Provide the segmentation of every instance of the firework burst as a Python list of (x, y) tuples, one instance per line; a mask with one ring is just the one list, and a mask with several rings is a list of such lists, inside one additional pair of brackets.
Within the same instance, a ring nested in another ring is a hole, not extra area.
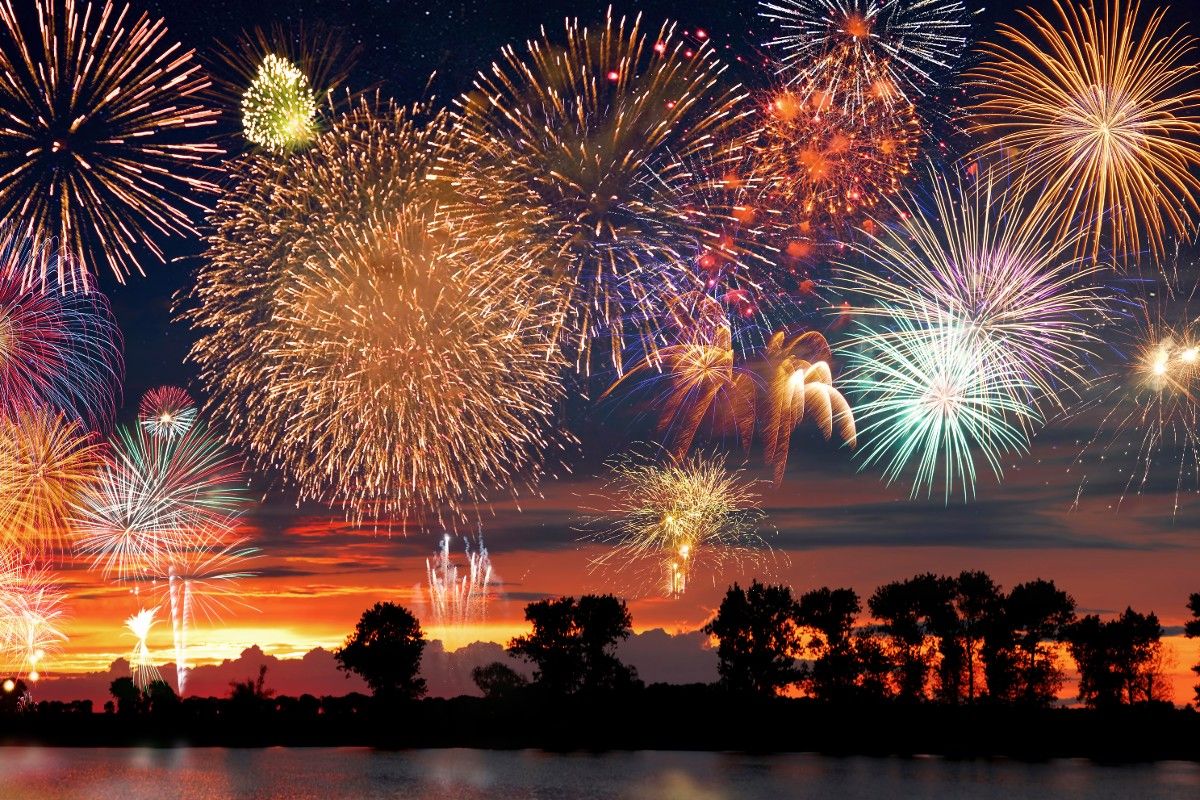
[(248, 141), (274, 152), (283, 152), (307, 146), (317, 134), (317, 98), (306, 74), (294, 63), (273, 54), (268, 54), (262, 61), (242, 98), (241, 105), (244, 132)]
[(301, 498), (341, 505), (352, 517), (460, 517), (462, 504), (536, 480), (546, 435), (562, 393), (560, 360), (548, 355), (555, 311), (515, 253), (461, 232), (437, 210), (436, 183), (426, 179), (441, 118), (422, 126), (408, 110), (362, 104), (313, 144), (278, 167), (251, 158), (230, 194), (218, 204), (206, 264), (199, 273), (193, 308), (183, 315), (203, 330), (191, 354), (210, 390), (211, 412), (227, 421), (233, 443), (298, 487)]
[[(5, 0), (0, 5), (0, 112), (0, 217), (39, 241), (57, 240), (70, 257), (53, 262), (60, 282), (87, 286), (91, 273), (105, 263), (118, 279), (142, 269), (139, 253), (144, 248), (161, 261), (160, 237), (195, 233), (187, 210), (202, 208), (193, 197), (216, 187), (193, 175), (199, 163), (220, 152), (216, 146), (195, 141), (198, 130), (214, 122), (217, 112), (200, 104), (196, 97), (209, 85), (189, 52), (170, 42), (164, 22), (109, 2), (80, 9), (74, 0), (35, 0), (18, 4)], [(41, 35), (31, 42), (26, 35), (36, 31)]]
[(6, 555), (0, 566), (0, 642), (15, 665), (17, 673), (33, 683), (39, 682), (44, 662), (58, 650), (67, 639), (60, 627), (65, 615), (65, 594), (47, 570), (30, 563), (20, 561)]
[(1194, 171), (1200, 164), (1200, 91), (1194, 87), (1200, 69), (1189, 56), (1196, 40), (1177, 31), (1159, 35), (1166, 9), (1155, 10), (1143, 24), (1139, 22), (1140, 2), (1124, 0), (1098, 0), (1078, 5), (1055, 0), (1056, 19), (1035, 10), (1020, 12), (1033, 29), (1030, 34), (1002, 24), (1001, 31), (1008, 43), (984, 45), (987, 58), (973, 73), (980, 99), (973, 109), (975, 131), (989, 139), (979, 146), (982, 153), (1003, 153), (1013, 171), (1042, 186), (1039, 201), (1059, 214), (1059, 231), (1084, 230), (1079, 247), (1095, 257), (1106, 240), (1118, 258), (1135, 254), (1144, 247), (1161, 256), (1170, 233), (1189, 234), (1195, 230), (1194, 213), (1200, 209), (1200, 181)]
[(778, 32), (766, 45), (777, 49), (784, 64), (780, 71), (792, 82), (807, 85), (806, 96), (834, 98), (851, 117), (876, 104), (910, 106), (936, 84), (937, 80), (953, 67), (965, 48), (968, 25), (964, 3), (957, 0), (759, 0), (759, 15), (777, 24)]
[(106, 299), (99, 293), (57, 285), (53, 274), (38, 276), (56, 270), (44, 266), (57, 260), (47, 245), (23, 237), (12, 226), (0, 230), (0, 416), (19, 417), (49, 406), (96, 428), (108, 426), (115, 412), (115, 400), (123, 374), (120, 334)]
[(199, 425), (183, 435), (170, 439), (155, 437), (140, 427), (130, 430), (120, 427), (108, 450), (108, 456), (97, 481), (77, 505), (72, 521), (78, 532), (77, 550), (92, 559), (93, 567), (120, 580), (139, 579), (153, 572), (157, 565), (194, 546), (194, 542), (219, 538), (231, 532), (247, 503), (238, 485), (243, 481), (237, 463), (226, 454), (219, 439)]
[(198, 411), (194, 401), (185, 390), (172, 386), (163, 386), (149, 390), (141, 399), (138, 410), (138, 424), (153, 436), (170, 439), (187, 433), (196, 422)]
[(104, 455), (103, 446), (76, 421), (59, 414), (43, 411), (24, 414), (14, 418), (0, 417), (0, 536), (6, 552), (29, 556), (43, 556), (61, 551), (74, 534), (71, 518), (75, 507), (95, 486)]
[(888, 483), (897, 480), (914, 461), (916, 466), (911, 495), (930, 494), (940, 471), (946, 503), (959, 485), (965, 502), (974, 494), (977, 461), (983, 460), (999, 479), (1002, 474), (1000, 459), (1006, 453), (1028, 450), (1028, 428), (1041, 421), (1036, 409), (1025, 401), (1034, 388), (1007, 367), (1012, 361), (965, 327), (949, 325), (920, 326), (902, 312), (892, 317), (876, 316), (874, 323), (884, 322), (883, 331), (859, 322), (859, 333), (848, 343), (847, 358), (852, 368), (845, 383), (853, 396), (859, 446), (864, 468), (882, 463)]
[(455, 105), (453, 135), (438, 168), (438, 176), (454, 190), (453, 215), (470, 223), (475, 239), (503, 239), (524, 261), (524, 269), (538, 272), (555, 287), (562, 323), (558, 343), (587, 370), (593, 341), (607, 338), (617, 371), (627, 336), (653, 350), (661, 297), (679, 294), (697, 286), (687, 264), (702, 240), (719, 237), (697, 206), (686, 203), (695, 178), (688, 162), (717, 148), (717, 139), (747, 113), (741, 87), (722, 85), (724, 69), (707, 41), (694, 49), (676, 36), (674, 24), (643, 30), (639, 19), (613, 18), (611, 10), (601, 25), (589, 27), (568, 19), (564, 44), (547, 37), (529, 42), (524, 53), (511, 46)]
[(980, 340), (982, 350), (1003, 362), (997, 368), (1034, 392), (1020, 401), (1063, 408), (1062, 392), (1072, 392), (1089, 378), (1084, 373), (1098, 339), (1094, 332), (1107, 307), (1105, 294), (1095, 283), (1098, 266), (1084, 266), (1073, 254), (1078, 237), (1055, 234), (1053, 222), (1044, 211), (1025, 209), (1027, 196), (1022, 187), (1001, 188), (988, 173), (968, 184), (961, 176), (950, 178), (931, 172), (929, 182), (933, 187), (932, 211), (924, 211), (917, 196), (909, 194), (892, 203), (894, 226), (876, 225), (853, 249), (863, 259), (865, 266), (842, 265), (846, 288), (872, 302), (855, 309), (856, 315), (891, 320), (902, 316), (911, 324), (900, 336), (931, 327), (963, 331)]
[(1121, 358), (1112, 371), (1092, 384), (1097, 396), (1092, 403), (1075, 410), (1077, 414), (1095, 408), (1103, 410), (1095, 435), (1084, 444), (1071, 469), (1082, 473), (1079, 495), (1094, 473), (1106, 474), (1116, 470), (1123, 485), (1118, 510), (1131, 493), (1139, 495), (1156, 489), (1155, 465), (1174, 463), (1174, 515), (1177, 511), (1190, 474), (1196, 485), (1193, 491), (1200, 491), (1200, 405), (1197, 400), (1200, 389), (1200, 320), (1181, 312), (1180, 303), (1144, 302), (1130, 324), (1112, 330), (1114, 350)]
[(681, 596), (697, 574), (708, 573), (715, 583), (731, 572), (772, 570), (776, 556), (759, 532), (765, 518), (752, 483), (738, 471), (728, 469), (722, 456), (693, 455), (690, 459), (661, 465), (648, 458), (624, 457), (610, 462), (608, 482), (599, 500), (604, 504), (591, 524), (601, 528), (586, 538), (606, 546), (608, 551), (591, 562), (591, 569), (601, 569), (616, 574), (627, 572), (660, 577), (649, 579), (662, 587), (669, 598)]

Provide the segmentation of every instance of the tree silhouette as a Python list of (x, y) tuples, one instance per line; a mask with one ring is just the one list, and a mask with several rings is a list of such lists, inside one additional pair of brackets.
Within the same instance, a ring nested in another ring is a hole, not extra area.
[(1065, 679), (1056, 655), (1055, 644), (1064, 642), (1075, 619), (1075, 601), (1069, 594), (1057, 588), (1053, 581), (1038, 579), (1015, 586), (1009, 593), (985, 632), (984, 657), (989, 694), (994, 700), (1046, 707), (1053, 703)]
[(765, 586), (754, 580), (748, 590), (744, 590), (736, 583), (728, 590), (714, 618), (707, 623), (703, 632), (718, 639), (718, 668), (721, 685), (732, 691), (772, 696), (800, 679), (803, 674), (795, 662), (798, 647), (796, 623), (797, 605), (788, 586)]
[[(873, 616), (881, 621), (880, 630), (888, 639), (887, 651), (893, 662), (893, 679), (900, 699), (913, 703), (925, 698), (929, 676), (934, 660), (930, 645), (931, 636), (940, 641), (952, 633), (950, 624), (953, 614), (951, 606), (953, 587), (948, 579), (925, 573), (908, 580), (892, 582), (879, 587), (868, 600), (868, 606)], [(952, 674), (960, 669), (962, 659), (952, 650), (949, 654), (951, 664), (945, 668)]]
[[(1191, 612), (1193, 618), (1185, 623), (1185, 635), (1189, 638), (1195, 638), (1200, 637), (1200, 593), (1194, 593), (1190, 595), (1187, 607)], [(1200, 683), (1194, 687), (1197, 705), (1200, 705)], [(1200, 677), (1200, 662), (1192, 667), (1192, 671)]]
[(125, 676), (113, 680), (110, 684), (110, 693), (116, 701), (118, 713), (124, 715), (136, 715), (142, 711), (144, 697), (131, 677)]
[(615, 646), (632, 634), (632, 618), (624, 602), (611, 595), (585, 595), (577, 601), (570, 596), (527, 604), (524, 617), (533, 626), (530, 634), (512, 639), (507, 649), (511, 656), (521, 658), (535, 665), (534, 682), (538, 688), (552, 694), (572, 694), (580, 691), (599, 692), (628, 688), (638, 685), (636, 671), (616, 658)]
[(268, 667), (264, 664), (260, 666), (257, 678), (248, 678), (244, 681), (230, 681), (230, 700), (231, 706), (243, 712), (260, 712), (269, 708), (272, 704), (271, 700), (275, 694), (274, 690), (265, 688), (265, 679)]
[(824, 587), (802, 594), (797, 604), (796, 623), (811, 634), (803, 648), (813, 656), (812, 666), (805, 679), (806, 689), (816, 698), (828, 701), (843, 701), (857, 694), (860, 670), (853, 634), (853, 625), (861, 609), (860, 597), (850, 588), (833, 589)]
[(979, 672), (984, 640), (989, 630), (994, 628), (1002, 603), (1002, 597), (998, 586), (987, 573), (980, 571), (963, 571), (957, 578), (954, 589), (953, 606), (957, 616), (964, 662), (963, 666), (966, 678), (966, 695), (968, 702), (975, 702), (978, 692), (977, 677)]
[(498, 699), (513, 696), (528, 686), (528, 681), (519, 673), (507, 664), (500, 662), (493, 662), (489, 664), (474, 667), (472, 671), (472, 680), (487, 699)]
[(1143, 615), (1128, 608), (1118, 617), (1104, 622), (1096, 615), (1085, 616), (1071, 626), (1068, 633), (1068, 645), (1080, 674), (1079, 699), (1093, 708), (1156, 700), (1161, 681), (1161, 638), (1163, 631), (1156, 614)]
[(425, 641), (423, 632), (416, 618), (405, 608), (393, 603), (376, 603), (373, 607), (364, 612), (355, 629), (342, 648), (335, 651), (334, 656), (341, 670), (358, 674), (368, 685), (376, 697), (392, 700), (418, 698), (426, 692), (426, 682), (418, 676)]

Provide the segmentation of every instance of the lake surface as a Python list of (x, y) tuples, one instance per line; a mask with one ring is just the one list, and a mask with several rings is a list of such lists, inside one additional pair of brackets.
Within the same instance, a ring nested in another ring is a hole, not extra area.
[(432, 750), (385, 753), (362, 749), (72, 749), (0, 747), (0, 798), (7, 800), (243, 800), (373, 800), (385, 798), (444, 800), (780, 800), (784, 798), (904, 798), (911, 800), (954, 797), (975, 800), (1019, 800), (1023, 798), (1164, 799), (1200, 797), (1200, 764), (1172, 762), (1130, 767), (1110, 767), (1072, 760), (1035, 764), (1008, 762), (953, 762), (930, 758), (904, 759), (836, 758), (809, 755), (750, 756), (718, 753), (639, 752), (596, 755), (553, 755), (529, 751)]

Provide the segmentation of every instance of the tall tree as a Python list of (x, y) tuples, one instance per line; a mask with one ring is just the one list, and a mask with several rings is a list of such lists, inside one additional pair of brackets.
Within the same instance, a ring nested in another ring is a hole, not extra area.
[(798, 648), (796, 625), (797, 604), (787, 586), (766, 586), (755, 580), (745, 591), (736, 583), (729, 588), (716, 614), (703, 629), (705, 633), (718, 639), (718, 667), (721, 685), (732, 691), (772, 696), (800, 679), (802, 674), (795, 661)]
[(341, 670), (358, 674), (368, 685), (376, 697), (392, 700), (418, 698), (426, 692), (426, 683), (419, 675), (421, 659), (426, 642), (421, 628), (416, 618), (404, 607), (389, 602), (376, 604), (362, 614), (354, 632), (334, 655)]
[(1057, 588), (1053, 581), (1038, 579), (1015, 586), (1005, 597), (997, 613), (993, 614), (984, 634), (983, 655), (989, 694), (994, 700), (1046, 707), (1053, 703), (1065, 678), (1058, 662), (1056, 645), (1067, 640), (1067, 634), (1075, 620), (1075, 601), (1069, 594)]
[(532, 624), (531, 634), (510, 640), (508, 652), (535, 665), (534, 681), (539, 688), (557, 694), (567, 694), (582, 691), (609, 691), (638, 686), (636, 670), (620, 661), (615, 654), (616, 644), (632, 635), (632, 618), (625, 603), (610, 595), (585, 595), (577, 601), (570, 597), (539, 601), (526, 606), (525, 619)]
[(868, 606), (873, 616), (881, 622), (880, 631), (887, 637), (889, 653), (894, 664), (893, 677), (899, 698), (911, 702), (925, 698), (930, 674), (935, 662), (934, 646), (943, 651), (941, 660), (943, 679), (941, 693), (957, 695), (957, 675), (961, 676), (962, 656), (957, 650), (957, 625), (951, 602), (953, 597), (953, 580), (925, 573), (908, 580), (888, 583), (878, 588), (868, 600)]
[(953, 606), (958, 618), (958, 627), (961, 637), (961, 651), (965, 658), (963, 666), (966, 679), (966, 694), (968, 702), (974, 702), (978, 692), (977, 678), (980, 666), (982, 645), (987, 632), (995, 623), (1002, 601), (1001, 590), (987, 573), (980, 571), (963, 571), (957, 578), (954, 591)]
[[(1185, 635), (1189, 638), (1196, 638), (1200, 637), (1200, 593), (1193, 593), (1190, 596), (1187, 608), (1191, 611), (1193, 618), (1185, 623)], [(1197, 705), (1200, 706), (1200, 683), (1194, 687)], [(1192, 667), (1192, 671), (1200, 677), (1200, 662)]]
[(846, 700), (857, 693), (860, 671), (853, 633), (854, 622), (861, 610), (860, 598), (851, 588), (832, 589), (824, 587), (806, 593), (800, 597), (797, 605), (796, 622), (809, 636), (807, 641), (802, 643), (806, 654), (812, 655), (813, 663), (805, 682), (810, 693), (816, 698), (831, 701)]
[(1080, 674), (1079, 699), (1090, 706), (1099, 707), (1156, 700), (1162, 683), (1161, 666), (1161, 638), (1163, 631), (1156, 614), (1141, 614), (1128, 608), (1114, 620), (1102, 621), (1095, 615), (1085, 616), (1072, 625), (1068, 634), (1069, 648)]

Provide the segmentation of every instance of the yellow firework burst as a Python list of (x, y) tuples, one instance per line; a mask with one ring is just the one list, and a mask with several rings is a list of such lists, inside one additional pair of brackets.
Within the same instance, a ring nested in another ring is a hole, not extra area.
[(593, 340), (609, 340), (612, 362), (620, 369), (622, 345), (630, 335), (653, 348), (661, 297), (678, 294), (697, 284), (686, 265), (707, 237), (715, 239), (700, 208), (687, 205), (695, 178), (688, 164), (716, 146), (716, 137), (749, 109), (743, 108), (744, 90), (723, 83), (723, 68), (708, 43), (694, 50), (676, 35), (674, 24), (643, 30), (639, 19), (613, 18), (611, 11), (603, 23), (591, 28), (569, 19), (563, 43), (547, 36), (529, 43), (523, 52), (511, 46), (455, 105), (453, 137), (437, 172), (454, 190), (454, 213), (471, 224), (478, 238), (504, 238), (526, 261), (527, 269), (546, 275), (557, 289), (563, 322), (559, 343), (587, 369)]
[(98, 439), (84, 429), (80, 423), (61, 414), (44, 411), (30, 411), (11, 418), (0, 418), (0, 539), (8, 551), (27, 556), (43, 555), (61, 551), (74, 530), (70, 522), (74, 508), (95, 484), (103, 458), (103, 449)]
[(434, 182), (427, 180), (432, 141), (442, 129), (439, 115), (428, 126), (415, 122), (411, 111), (362, 103), (315, 141), (312, 148), (277, 165), (256, 157), (243, 162), (230, 193), (218, 204), (192, 307), (185, 315), (203, 330), (191, 354), (211, 392), (210, 411), (227, 422), (232, 442), (297, 486), (301, 497), (343, 506), (353, 518), (445, 516), (497, 489), (507, 491), (534, 478), (560, 393), (561, 362), (547, 356), (554, 317), (532, 276), (500, 244), (468, 240), (439, 212)]
[(1143, 22), (1137, 0), (1098, 0), (1078, 5), (1055, 0), (1056, 19), (1032, 9), (1021, 14), (1033, 29), (1027, 33), (1010, 26), (1000, 26), (1007, 43), (985, 45), (986, 59), (973, 73), (980, 99), (973, 110), (975, 131), (988, 138), (979, 152), (1003, 154), (1011, 169), (1042, 185), (1041, 202), (1061, 213), (1061, 230), (1078, 227), (1085, 231), (1079, 246), (1095, 256), (1107, 242), (1117, 257), (1128, 257), (1145, 248), (1160, 256), (1171, 233), (1189, 234), (1195, 230), (1194, 213), (1200, 209), (1200, 182), (1193, 171), (1200, 165), (1200, 91), (1195, 88), (1200, 68), (1190, 57), (1196, 40), (1178, 30), (1160, 35), (1166, 9), (1156, 10)]
[(708, 573), (714, 582), (727, 579), (726, 570), (768, 572), (774, 567), (775, 555), (760, 532), (765, 520), (754, 485), (741, 471), (728, 469), (724, 457), (698, 454), (688, 459), (662, 464), (643, 456), (623, 456), (610, 463), (607, 485), (599, 497), (601, 515), (588, 522), (597, 529), (587, 537), (611, 548), (592, 562), (591, 568), (660, 576), (652, 582), (662, 585), (668, 597), (682, 595), (695, 574)]

